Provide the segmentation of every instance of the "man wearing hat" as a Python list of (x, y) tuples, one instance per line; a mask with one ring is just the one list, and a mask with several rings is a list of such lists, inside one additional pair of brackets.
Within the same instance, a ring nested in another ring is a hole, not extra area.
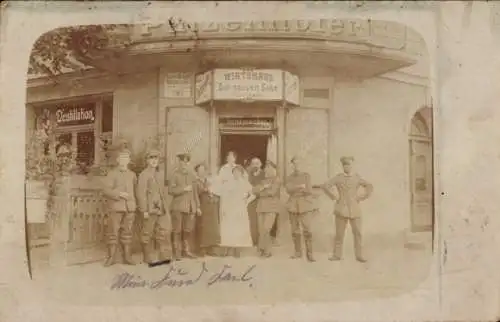
[[(339, 159), (343, 167), (343, 173), (338, 174), (332, 179), (322, 185), (323, 190), (331, 199), (335, 201), (335, 208), (334, 208), (336, 232), (334, 242), (334, 248), (333, 255), (329, 260), (340, 260), (342, 256), (343, 242), (347, 223), (351, 224), (354, 240), (354, 246), (356, 259), (361, 262), (367, 262), (362, 252), (361, 214), (360, 203), (370, 197), (373, 190), (373, 186), (358, 174), (352, 172), (352, 165), (354, 161), (354, 157), (348, 157), (344, 156)], [(336, 188), (338, 195), (337, 197), (331, 189)], [(364, 194), (359, 193), (360, 188), (364, 188)]]
[(311, 179), (309, 174), (301, 170), (301, 159), (295, 156), (291, 161), (293, 171), (286, 179), (285, 187), (289, 197), (286, 207), (290, 215), (292, 233), (292, 237), (294, 245), (295, 253), (292, 258), (302, 258), (302, 236), (304, 237), (307, 261), (314, 262), (312, 247), (312, 240), (311, 223), (313, 216), (318, 210), (315, 196), (313, 195)]
[(109, 266), (116, 263), (117, 244), (119, 238), (123, 249), (123, 260), (125, 264), (131, 265), (135, 264), (131, 257), (132, 226), (134, 221), (136, 208), (135, 191), (137, 180), (136, 174), (128, 168), (130, 161), (130, 151), (122, 148), (117, 154), (117, 166), (109, 171), (104, 182), (103, 194), (108, 200), (109, 212), (108, 221), (106, 234), (108, 247), (108, 257), (104, 266)]
[(174, 236), (173, 240), (174, 242), (173, 247), (175, 252), (175, 256), (179, 258), (183, 255), (188, 258), (195, 258), (190, 249), (191, 235), (194, 228), (195, 218), (196, 215), (201, 215), (199, 196), (197, 190), (197, 178), (194, 172), (189, 168), (190, 158), (190, 154), (177, 154), (178, 162), (178, 166), (174, 171), (169, 182), (169, 194), (173, 196), (170, 206)]
[(143, 214), (144, 218), (141, 240), (143, 247), (144, 261), (150, 265), (153, 261), (152, 256), (153, 246), (150, 242), (153, 234), (159, 248), (159, 261), (163, 262), (171, 260), (172, 254), (171, 239), (172, 225), (163, 183), (163, 179), (160, 175), (158, 169), (160, 153), (158, 150), (149, 150), (146, 155), (147, 166), (139, 175), (137, 187), (137, 198), (139, 211)]
[(253, 188), (253, 192), (257, 197), (257, 205), (256, 209), (257, 213), (259, 237), (258, 238), (258, 247), (261, 257), (270, 257), (271, 255), (270, 249), (271, 243), (271, 238), (270, 233), (277, 214), (281, 212), (280, 191), (280, 182), (276, 170), (276, 165), (271, 161), (267, 161), (264, 170), (264, 179)]

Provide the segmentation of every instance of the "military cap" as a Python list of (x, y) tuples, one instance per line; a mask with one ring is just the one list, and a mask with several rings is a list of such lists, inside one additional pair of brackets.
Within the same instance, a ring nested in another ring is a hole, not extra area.
[(160, 151), (159, 151), (155, 149), (151, 149), (150, 151), (149, 149), (146, 155), (146, 158), (159, 157), (161, 155)]
[(293, 156), (290, 161), (292, 163), (296, 162), (296, 161), (300, 160), (300, 157), (298, 156)]
[(354, 157), (350, 156), (344, 156), (340, 158), (340, 162), (343, 164), (349, 164), (353, 162), (354, 161)]
[(182, 161), (187, 162), (189, 162), (191, 158), (189, 154), (187, 153), (179, 153), (181, 154), (177, 154), (177, 158)]

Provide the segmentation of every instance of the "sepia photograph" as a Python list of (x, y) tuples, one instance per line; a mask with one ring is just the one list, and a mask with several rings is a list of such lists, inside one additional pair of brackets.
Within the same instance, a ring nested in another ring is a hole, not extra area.
[(69, 25), (41, 34), (31, 49), (26, 87), (26, 156), (25, 198), (28, 263), (32, 280), (55, 290), (59, 301), (92, 305), (111, 303), (121, 291), (120, 303), (154, 303), (159, 305), (276, 303), (282, 301), (335, 301), (386, 298), (412, 292), (431, 275), (435, 238), (434, 137), (430, 55), (423, 37), (410, 27), (393, 21), (347, 18), (211, 22), (207, 21), (185, 21), (174, 17), (158, 24)]

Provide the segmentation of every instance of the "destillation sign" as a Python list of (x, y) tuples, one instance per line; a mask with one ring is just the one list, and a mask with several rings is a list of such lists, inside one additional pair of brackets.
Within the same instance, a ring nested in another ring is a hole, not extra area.
[(196, 76), (195, 104), (201, 104), (212, 100), (217, 101), (282, 101), (295, 105), (299, 105), (299, 80), (297, 76), (285, 71), (277, 69), (214, 69)]

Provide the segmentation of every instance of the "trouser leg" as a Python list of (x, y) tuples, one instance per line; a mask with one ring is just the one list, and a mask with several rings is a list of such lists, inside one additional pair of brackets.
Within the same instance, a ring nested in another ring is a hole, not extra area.
[(263, 253), (263, 249), (264, 245), (263, 244), (264, 240), (263, 236), (264, 232), (264, 218), (263, 213), (258, 213), (257, 216), (257, 226), (259, 234), (258, 235), (258, 249), (261, 256)]
[(355, 218), (350, 220), (351, 229), (353, 234), (354, 248), (355, 252), (355, 256), (358, 261), (365, 262), (366, 260), (363, 255), (362, 244), (362, 236), (361, 232), (362, 226), (361, 218)]
[(112, 265), (116, 263), (116, 257), (118, 240), (118, 236), (120, 228), (120, 224), (124, 213), (117, 212), (113, 212), (109, 214), (106, 229), (106, 234), (107, 250), (108, 254), (104, 265), (108, 266)]
[(120, 240), (123, 247), (123, 255), (124, 263), (130, 265), (136, 265), (132, 259), (131, 254), (131, 245), (133, 233), (132, 234), (132, 229), (135, 216), (135, 213), (131, 212), (124, 213), (121, 223), (121, 231)]
[(155, 227), (158, 219), (158, 215), (150, 215), (148, 218), (144, 219), (142, 231), (141, 236), (141, 241), (143, 248), (143, 252), (144, 262), (149, 263), (153, 262), (152, 254), (153, 252), (153, 248), (151, 242), (151, 238), (154, 232)]
[(173, 244), (172, 246), (174, 255), (177, 259), (182, 257), (182, 241), (181, 237), (182, 233), (182, 218), (183, 214), (180, 212), (172, 212), (171, 217), (172, 222), (173, 240)]
[(190, 213), (189, 214), (185, 213), (182, 217), (182, 233), (183, 253), (184, 257), (193, 258), (195, 257), (193, 253), (191, 251), (191, 239), (195, 221), (195, 215)]
[(261, 213), (263, 214), (258, 214), (263, 217), (262, 221), (263, 225), (261, 238), (263, 239), (261, 248), (263, 252), (264, 255), (268, 256), (272, 255), (270, 254), (271, 242), (271, 238), (270, 234), (276, 215), (275, 213)]
[(331, 259), (332, 260), (337, 260), (342, 258), (343, 247), (343, 243), (345, 232), (346, 226), (348, 219), (344, 217), (336, 215), (335, 218), (335, 231), (333, 255)]
[(278, 226), (279, 218), (279, 213), (276, 213), (274, 217), (272, 227), (270, 231), (270, 236), (272, 239), (276, 239), (278, 235), (278, 230), (279, 230)]
[(299, 220), (299, 214), (297, 213), (290, 213), (290, 222), (291, 226), (292, 238), (294, 246), (294, 255), (290, 258), (301, 258), (302, 256), (302, 237)]
[(155, 234), (155, 238), (159, 246), (159, 260), (163, 261), (172, 259), (172, 247), (171, 240), (170, 235), (171, 237), (172, 228), (171, 219), (169, 214), (165, 214), (158, 217), (158, 221), (157, 219)]
[(300, 221), (302, 226), (305, 244), (306, 254), (306, 256), (309, 262), (314, 262), (315, 260), (313, 254), (312, 236), (311, 225), (313, 216), (313, 212), (309, 212), (300, 215)]

